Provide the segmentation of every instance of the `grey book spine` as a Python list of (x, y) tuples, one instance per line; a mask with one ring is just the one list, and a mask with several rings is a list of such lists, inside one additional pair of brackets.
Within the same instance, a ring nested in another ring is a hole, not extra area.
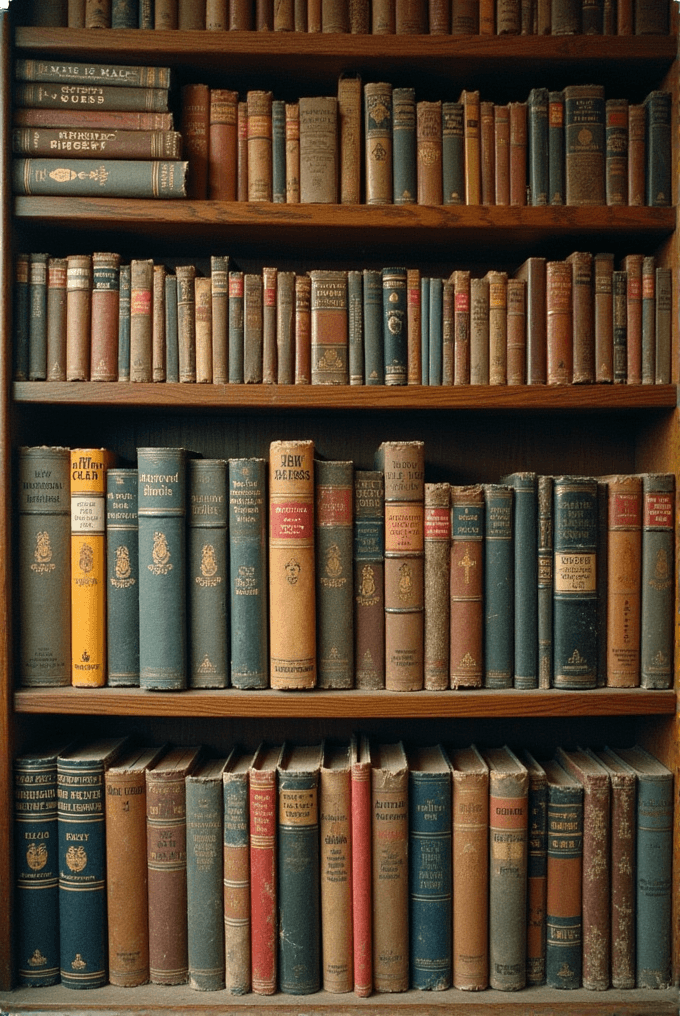
[(265, 459), (229, 459), (229, 540), (231, 607), (231, 682), (234, 687), (243, 689), (268, 687), (268, 594), (266, 540), (267, 505), (266, 490), (266, 472), (267, 464)]
[(224, 921), (223, 896), (223, 780), (224, 760), (213, 760), (206, 763), (195, 772), (186, 777), (186, 854), (188, 975), (190, 988), (201, 991), (213, 991), (225, 988)]
[(315, 464), (316, 586), (316, 602), (318, 686), (324, 688), (352, 688), (354, 681), (353, 580), (353, 462), (317, 460)]
[(189, 646), (189, 686), (196, 688), (226, 688), (229, 683), (228, 573), (228, 534), (227, 461), (222, 459), (192, 459), (189, 463), (187, 522)]
[(175, 274), (165, 274), (165, 312), (166, 334), (166, 382), (179, 383), (179, 358), (177, 304), (177, 280)]
[(121, 265), (119, 281), (119, 307), (118, 330), (118, 380), (124, 382), (130, 382), (130, 322), (131, 280), (131, 265)]

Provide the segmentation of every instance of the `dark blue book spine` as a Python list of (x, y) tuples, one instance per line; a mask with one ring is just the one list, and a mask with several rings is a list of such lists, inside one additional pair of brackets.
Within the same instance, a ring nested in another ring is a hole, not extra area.
[(538, 543), (537, 547), (538, 569), (537, 583), (538, 587), (537, 596), (538, 676), (539, 687), (548, 688), (552, 685), (553, 675), (553, 571), (554, 561), (553, 538), (553, 477), (548, 475), (540, 475), (537, 480), (538, 522)]
[(15, 257), (14, 289), (13, 294), (13, 380), (22, 381), (28, 380), (29, 358), (30, 311), (29, 292), (29, 277), (30, 255), (18, 253)]
[(598, 517), (597, 483), (593, 478), (576, 476), (561, 476), (554, 479), (554, 602), (553, 606), (554, 670), (553, 682), (555, 687), (574, 689), (595, 688), (597, 681), (597, 572), (596, 568)]
[(166, 345), (166, 382), (179, 383), (179, 350), (178, 327), (177, 292), (177, 280), (175, 275), (166, 273), (165, 282)]
[(111, 8), (111, 27), (115, 29), (132, 28), (139, 28), (139, 7), (138, 0), (113, 0)]
[(318, 687), (333, 688), (351, 688), (354, 683), (353, 576), (353, 503), (354, 471), (352, 462), (319, 460), (315, 464), (315, 546), (316, 568), (317, 679)]
[(139, 448), (138, 453), (138, 490), (140, 590), (140, 686), (155, 690), (180, 690), (186, 687), (187, 667), (186, 634), (186, 466), (187, 452), (181, 448)]
[(244, 273), (240, 271), (230, 271), (229, 276), (229, 310), (228, 371), (230, 384), (244, 383)]
[(155, 5), (154, 0), (139, 0), (139, 29), (154, 29), (154, 9)]
[[(550, 988), (573, 989), (581, 987), (582, 955), (582, 927), (581, 894), (583, 832), (583, 790), (581, 785), (571, 779), (564, 784), (556, 784), (550, 780), (548, 787), (547, 826), (547, 858), (548, 892), (547, 896), (546, 983)], [(549, 772), (560, 767), (555, 763), (546, 763)]]
[(646, 205), (658, 207), (670, 206), (672, 202), (671, 191), (671, 94), (666, 91), (653, 91), (645, 98), (646, 124)]
[(430, 315), (430, 277), (421, 277), (421, 383), (424, 385), (429, 385), (430, 369), (429, 358), (430, 360), (430, 335), (429, 331)]
[(548, 205), (549, 183), (548, 130), (548, 88), (533, 88), (529, 94), (527, 106), (528, 116), (529, 174), (530, 205)]
[(443, 369), (443, 279), (431, 276), (429, 290), (429, 385), (442, 385)]
[(393, 127), (393, 204), (416, 204), (416, 108), (415, 87), (394, 87), (392, 95)]
[(406, 285), (407, 275), (405, 268), (383, 268), (382, 274), (383, 332), (384, 360), (384, 379), (386, 385), (405, 385), (407, 381), (407, 293)]
[(514, 665), (514, 559), (513, 536), (514, 492), (512, 487), (501, 484), (484, 484), (485, 511), (484, 598), (485, 617), (484, 626), (484, 686), (490, 688), (512, 688)]
[(240, 689), (268, 687), (267, 617), (268, 593), (266, 545), (267, 528), (266, 459), (229, 459), (229, 539), (231, 599), (231, 684)]
[(57, 751), (19, 756), (14, 763), (14, 819), (16, 944), (17, 980), (20, 985), (36, 987), (50, 985), (59, 981), (59, 914), (57, 812)]
[(225, 985), (223, 855), (223, 790), (222, 773), (225, 761), (213, 760), (194, 775), (186, 776), (187, 935), (189, 986), (201, 991), (213, 991), (223, 989)]
[(535, 473), (523, 472), (512, 474), (502, 478), (502, 482), (514, 487), (514, 519), (513, 523), (514, 563), (514, 687), (522, 689), (538, 687), (538, 544), (537, 521), (537, 478)]
[(138, 495), (137, 469), (107, 469), (106, 534), (107, 566), (107, 682), (109, 686), (139, 686), (139, 572), (137, 499)]
[(227, 461), (222, 459), (192, 459), (189, 463), (189, 493), (187, 511), (188, 541), (189, 686), (196, 688), (225, 688), (229, 685), (228, 558), (228, 533)]
[(120, 266), (119, 287), (118, 347), (118, 381), (130, 381), (130, 320), (131, 298), (131, 269), (130, 264)]
[(549, 205), (563, 205), (565, 201), (565, 152), (564, 129), (564, 96), (562, 91), (550, 91), (548, 99), (548, 166), (549, 188)]
[(364, 377), (366, 385), (381, 385), (385, 383), (383, 331), (382, 276), (380, 270), (365, 269), (363, 273), (364, 367)]
[(348, 298), (348, 343), (349, 381), (351, 385), (364, 385), (364, 340), (363, 317), (363, 295), (362, 272), (355, 270), (349, 270), (347, 274)]
[(452, 844), (451, 779), (449, 771), (426, 772), (411, 769), (409, 775), (409, 804), (410, 956), (411, 982), (414, 988), (422, 990), (443, 990), (451, 986), (452, 966)]
[(286, 203), (286, 149), (285, 126), (285, 100), (272, 100), (272, 198), (274, 203)]
[(443, 204), (465, 204), (465, 174), (464, 141), (463, 106), (461, 102), (442, 102), (442, 162), (443, 184)]
[(29, 271), (30, 320), (29, 329), (29, 349), (28, 380), (45, 380), (47, 371), (47, 286), (48, 254), (31, 253)]
[(667, 988), (671, 982), (671, 914), (672, 880), (673, 806), (673, 782), (670, 772), (647, 774), (638, 769), (637, 837), (636, 926), (636, 986), (640, 988)]

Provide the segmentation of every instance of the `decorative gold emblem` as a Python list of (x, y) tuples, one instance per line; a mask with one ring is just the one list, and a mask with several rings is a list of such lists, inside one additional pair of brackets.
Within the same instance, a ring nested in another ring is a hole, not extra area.
[(61, 167), (60, 168), (53, 170), (49, 173), (50, 177), (59, 183), (69, 182), (76, 178), (78, 174), (74, 171)]
[(578, 649), (575, 649), (571, 655), (568, 659), (568, 664), (572, 666), (583, 666), (587, 664), (587, 659), (581, 655)]
[(77, 952), (75, 959), (71, 963), (71, 967), (75, 970), (82, 970), (86, 968), (87, 964), (82, 958), (81, 954)]
[(94, 551), (92, 546), (84, 542), (80, 549), (79, 564), (80, 571), (88, 575), (92, 571), (94, 564)]
[(336, 350), (332, 349), (327, 349), (319, 359), (316, 367), (320, 370), (333, 370), (341, 368), (343, 366), (341, 358)]
[(44, 843), (36, 844), (35, 842), (31, 842), (26, 852), (26, 860), (29, 867), (34, 871), (38, 871), (42, 869), (47, 862), (48, 856), (47, 848)]
[(71, 845), (66, 853), (66, 863), (69, 869), (74, 872), (80, 872), (87, 866), (87, 853), (82, 845), (79, 846)]
[(387, 107), (382, 101), (378, 100), (371, 104), (369, 110), (371, 117), (376, 124), (381, 124), (391, 115), (391, 111)]
[(34, 967), (44, 966), (47, 962), (46, 958), (37, 947), (34, 952), (28, 960), (29, 966)]
[(53, 571), (56, 566), (52, 561), (52, 552), (50, 536), (48, 531), (43, 531), (36, 534), (36, 545), (34, 551), (34, 562), (31, 566), (31, 570), (39, 574), (43, 574)]
[(291, 558), (289, 562), (285, 566), (285, 570), (287, 574), (287, 580), (289, 584), (294, 585), (297, 583), (301, 569), (299, 562), (295, 558)]
[(171, 555), (165, 534), (161, 532), (154, 532), (154, 541), (152, 553), (153, 564), (148, 565), (148, 569), (155, 575), (167, 574), (172, 570), (173, 566), (170, 560)]
[(657, 590), (661, 590), (667, 588), (670, 581), (671, 571), (669, 559), (665, 549), (660, 548), (657, 552), (654, 569), (654, 574), (652, 579), (650, 579), (650, 585)]
[(380, 162), (386, 161), (388, 154), (386, 148), (379, 141), (372, 149), (372, 154), (375, 161)]
[(399, 599), (403, 602), (407, 602), (411, 600), (413, 589), (413, 584), (412, 571), (411, 566), (405, 562), (399, 568), (400, 577), (398, 585), (399, 593)]
[(638, 573), (637, 560), (630, 542), (626, 542), (620, 562), (619, 580), (628, 587), (634, 584), (636, 574)]
[(336, 577), (342, 573), (342, 566), (339, 548), (335, 543), (328, 548), (326, 558), (326, 571), (329, 576)]
[(216, 666), (211, 662), (207, 654), (206, 654), (198, 668), (198, 672), (202, 674), (215, 674), (217, 670)]
[(397, 314), (388, 314), (387, 321), (387, 327), (391, 334), (398, 335), (402, 332), (403, 322), (402, 317)]
[(476, 561), (470, 557), (467, 549), (463, 558), (458, 562), (458, 566), (465, 569), (465, 584), (469, 584), (470, 580), (470, 570), (476, 567)]
[(364, 565), (362, 571), (362, 578), (360, 591), (362, 597), (368, 598), (374, 595), (376, 587), (373, 567), (369, 565)]
[(116, 548), (115, 575), (119, 580), (129, 578), (131, 574), (131, 568), (129, 552), (127, 546), (122, 545)]
[(579, 144), (584, 147), (592, 145), (593, 137), (591, 130), (587, 128), (583, 127), (579, 131), (577, 136)]

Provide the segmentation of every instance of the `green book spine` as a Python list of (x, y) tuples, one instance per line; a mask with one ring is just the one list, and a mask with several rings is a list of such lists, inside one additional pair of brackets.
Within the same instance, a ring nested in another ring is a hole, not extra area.
[(484, 484), (485, 511), (484, 599), (485, 607), (484, 642), (484, 686), (488, 688), (512, 688), (514, 667), (514, 558), (513, 535), (514, 491), (512, 487), (502, 484)]
[[(169, 67), (158, 67), (143, 65), (128, 65), (85, 63), (47, 59), (15, 59), (14, 64), (14, 76), (17, 81), (39, 82), (59, 84), (104, 85), (116, 87), (153, 88), (165, 89), (171, 87), (171, 71)], [(119, 25), (113, 27), (136, 27), (136, 25)], [(122, 6), (121, 0), (116, 0), (116, 4)]]
[(416, 106), (415, 87), (398, 87), (393, 89), (392, 97), (393, 133), (393, 204), (416, 204)]
[(385, 672), (384, 613), (384, 482), (382, 472), (370, 470), (355, 470), (354, 523), (354, 635), (355, 687), (374, 688), (384, 687)]
[(655, 325), (656, 341), (656, 367), (655, 384), (666, 384), (671, 382), (671, 354), (672, 344), (671, 340), (672, 332), (671, 324), (672, 316), (672, 284), (670, 267), (656, 267), (656, 321)]
[(30, 82), (22, 82), (15, 86), (15, 104), (19, 107), (26, 107), (46, 109), (76, 108), (81, 109), (95, 107), (100, 110), (115, 110), (119, 111), (136, 110), (158, 112), (168, 112), (168, 89), (163, 87), (113, 86), (109, 84)]
[(353, 495), (354, 471), (352, 462), (316, 460), (315, 465), (315, 528), (317, 655), (317, 684), (323, 688), (351, 688), (354, 683), (353, 580)]
[(244, 273), (240, 271), (230, 271), (229, 276), (229, 384), (244, 383)]
[(364, 385), (364, 342), (363, 319), (363, 286), (362, 271), (349, 270), (347, 274), (348, 290), (348, 341), (349, 381), (351, 385)]
[(574, 989), (581, 987), (582, 955), (582, 919), (581, 896), (583, 836), (583, 788), (576, 778), (571, 776), (554, 760), (543, 763), (548, 779), (547, 828), (547, 903), (546, 980), (549, 987), (564, 989)]
[(658, 474), (642, 473), (642, 533), (641, 632), (641, 688), (668, 688), (672, 686), (673, 674), (673, 603), (675, 478), (673, 473)]
[(464, 130), (463, 125), (463, 105), (459, 102), (442, 102), (442, 163), (443, 185), (443, 204), (465, 204)]
[(187, 520), (189, 647), (189, 686), (196, 688), (225, 688), (229, 685), (228, 558), (228, 531), (227, 461), (220, 459), (191, 459), (189, 462)]
[(231, 601), (231, 684), (240, 689), (268, 687), (268, 590), (266, 545), (267, 533), (266, 460), (254, 458), (229, 459), (229, 538)]
[(30, 308), (29, 287), (30, 255), (19, 253), (15, 255), (14, 289), (13, 294), (13, 380), (18, 381), (24, 381), (29, 379), (29, 360)]
[(252, 761), (253, 754), (234, 750), (230, 755), (223, 777), (223, 857), (225, 973), (225, 987), (230, 994), (243, 995), (251, 991), (251, 919), (250, 896), (251, 886), (249, 857), (250, 841), (248, 769)]
[(605, 205), (605, 110), (604, 85), (571, 85), (565, 88), (565, 184), (567, 205)]
[(522, 689), (538, 687), (538, 580), (537, 477), (533, 472), (512, 473), (502, 478), (502, 482), (514, 488), (513, 538), (514, 542), (514, 687)]
[(111, 15), (111, 27), (115, 29), (124, 28), (139, 28), (139, 5), (138, 0), (112, 0)]
[(646, 114), (646, 205), (656, 207), (670, 206), (672, 202), (671, 189), (671, 158), (671, 92), (655, 90), (648, 94), (644, 102)]
[(28, 359), (28, 380), (45, 380), (47, 372), (47, 310), (48, 254), (31, 253), (29, 269), (29, 336)]
[(549, 91), (548, 104), (548, 165), (549, 205), (563, 205), (565, 201), (565, 172), (564, 153), (565, 149), (564, 130), (564, 96), (563, 91)]
[(178, 325), (177, 286), (177, 277), (173, 274), (165, 274), (165, 312), (166, 344), (166, 381), (172, 383), (179, 383), (179, 348)]
[(286, 149), (285, 126), (285, 100), (272, 100), (272, 198), (274, 203), (286, 203)]
[(140, 607), (140, 685), (144, 688), (158, 690), (179, 690), (186, 687), (187, 671), (186, 625), (186, 452), (183, 448), (138, 448), (138, 499), (140, 580), (139, 585)]
[(407, 305), (406, 268), (383, 268), (382, 273), (383, 322), (384, 374), (386, 385), (405, 385), (407, 381)]
[(537, 556), (538, 560), (537, 581), (538, 686), (544, 689), (552, 686), (553, 674), (553, 574), (554, 560), (553, 537), (553, 477), (548, 475), (542, 475), (537, 478), (538, 524), (538, 535)]
[(129, 382), (130, 378), (130, 322), (131, 300), (131, 266), (129, 264), (120, 266), (119, 287), (118, 345), (118, 381)]
[(364, 378), (367, 385), (384, 385), (383, 320), (382, 297), (382, 278), (380, 270), (364, 269), (363, 274), (363, 310), (364, 332)]
[(527, 105), (528, 120), (529, 176), (530, 204), (534, 206), (548, 204), (549, 189), (548, 136), (548, 89), (541, 87), (532, 89), (529, 94)]
[(142, 29), (154, 29), (154, 0), (139, 0), (139, 22), (138, 27)]
[(12, 178), (14, 194), (21, 195), (56, 196), (98, 196), (124, 198), (160, 198), (173, 199), (186, 197), (185, 181), (188, 163), (179, 161), (64, 159), (20, 159), (13, 159)]
[(428, 336), (429, 358), (429, 377), (428, 384), (433, 385), (441, 385), (443, 377), (443, 279), (436, 277), (431, 277), (429, 281), (429, 319)]
[(106, 532), (107, 566), (107, 682), (109, 686), (139, 686), (139, 673), (139, 572), (137, 499), (138, 495), (137, 469), (107, 469)]
[(430, 277), (421, 277), (421, 383), (428, 386), (430, 382)]

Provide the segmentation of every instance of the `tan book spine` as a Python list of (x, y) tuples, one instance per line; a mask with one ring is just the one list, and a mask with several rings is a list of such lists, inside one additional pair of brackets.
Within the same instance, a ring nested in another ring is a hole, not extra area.
[(485, 278), (470, 278), (470, 300), (471, 304), (470, 319), (470, 383), (476, 385), (489, 383), (489, 280)]
[(72, 28), (85, 28), (85, 0), (68, 0), (67, 13), (67, 27)]
[(133, 259), (131, 263), (130, 320), (130, 382), (150, 382), (152, 378), (152, 321), (153, 299), (153, 260)]
[(266, 384), (273, 384), (277, 382), (277, 356), (276, 323), (277, 275), (277, 269), (272, 267), (262, 267), (262, 321), (263, 343), (263, 358), (262, 381)]
[(422, 35), (428, 32), (426, 0), (395, 0), (395, 30), (397, 34), (406, 35)]
[(228, 30), (229, 25), (228, 12), (228, 0), (206, 0), (205, 11), (205, 30), (216, 31)]
[(353, 34), (370, 34), (370, 5), (369, 0), (349, 0), (349, 10), (350, 32)]
[(169, 30), (176, 30), (178, 27), (178, 0), (155, 0), (154, 5), (154, 29)]
[(47, 381), (66, 381), (67, 305), (67, 258), (49, 258), (47, 270), (48, 278), (47, 304)]
[(322, 0), (321, 7), (321, 30), (325, 33), (349, 33), (349, 5), (347, 0)]
[(164, 382), (166, 378), (166, 372), (165, 287), (166, 269), (164, 265), (154, 265), (153, 270), (152, 301), (152, 381), (157, 382)]
[(254, 3), (250, 0), (229, 0), (229, 30), (236, 31), (252, 31), (255, 27), (255, 14)]
[(503, 385), (507, 383), (507, 272), (490, 271), (486, 274), (489, 282), (489, 383), (493, 385)]
[(496, 35), (516, 35), (520, 33), (521, 23), (521, 10), (519, 0), (497, 0), (496, 29)]
[(450, 18), (451, 13), (450, 9), (451, 5), (445, 0), (429, 0), (428, 9), (429, 33), (433, 35), (447, 35), (451, 33)]
[(424, 688), (428, 690), (442, 690), (449, 687), (449, 639), (450, 597), (449, 581), (451, 521), (450, 512), (450, 484), (445, 483), (425, 483), (424, 488)]
[(85, 22), (84, 27), (90, 29), (102, 29), (111, 28), (111, 0), (85, 0)]
[(395, 34), (396, 30), (396, 0), (372, 0), (371, 5), (371, 30), (372, 34)]
[(229, 303), (228, 291), (229, 287), (229, 260), (227, 256), (213, 255), (211, 259), (211, 287), (212, 347), (212, 380), (214, 384), (228, 384)]
[(248, 201), (248, 108), (246, 100), (238, 102), (237, 111), (237, 201)]
[(208, 197), (213, 200), (230, 201), (236, 200), (237, 189), (237, 124), (238, 92), (227, 89), (210, 89), (208, 165)]
[(310, 688), (316, 685), (316, 637), (314, 527), (314, 443), (310, 441), (276, 441), (271, 444), (269, 464), (270, 496), (269, 546), (270, 582), (270, 683), (273, 688)]
[(450, 685), (453, 689), (460, 687), (481, 687), (483, 679), (483, 564), (484, 516), (484, 496), (482, 486), (478, 485), (455, 485), (451, 487), (450, 603)]
[(470, 272), (466, 270), (459, 270), (452, 273), (454, 292), (454, 383), (458, 385), (465, 385), (470, 383), (470, 336), (471, 322), (470, 299)]
[(286, 146), (285, 150), (286, 168), (286, 203), (300, 203), (300, 114), (298, 101), (285, 104), (285, 138)]
[(495, 142), (494, 119), (494, 104), (490, 101), (482, 100), (480, 104), (480, 156), (481, 178), (481, 203), (487, 205), (493, 205), (495, 201)]
[(340, 202), (344, 204), (359, 204), (361, 199), (362, 108), (362, 77), (341, 75), (338, 82), (338, 118), (339, 140), (340, 194)]
[(561, 385), (570, 384), (572, 380), (573, 362), (572, 275), (571, 265), (566, 261), (548, 261), (546, 265), (546, 344), (547, 384), (552, 385)]
[(523, 206), (527, 204), (527, 102), (510, 102), (509, 107), (509, 181), (510, 205)]
[(212, 383), (212, 288), (211, 277), (200, 277), (195, 278), (195, 332), (196, 354), (196, 383)]
[(183, 140), (184, 157), (189, 163), (186, 187), (186, 191), (188, 199), (205, 199), (208, 195), (208, 185), (210, 109), (210, 89), (208, 85), (199, 83), (193, 83), (183, 86), (181, 94), (181, 132)]
[(272, 95), (270, 91), (256, 90), (247, 92), (248, 180), (248, 200), (253, 202), (272, 201)]
[(311, 278), (307, 275), (295, 275), (295, 384), (311, 384)]
[(291, 32), (295, 30), (294, 4), (293, 0), (274, 0), (273, 23), (273, 30), (279, 32)]
[(392, 85), (384, 82), (368, 83), (364, 86), (365, 110), (365, 156), (366, 204), (390, 204), (393, 198), (392, 181)]
[(442, 152), (442, 104), (440, 100), (430, 102), (422, 101), (417, 103), (416, 110), (417, 195), (417, 203), (425, 205), (441, 205), (443, 201)]
[(626, 332), (627, 384), (642, 384), (642, 267), (645, 255), (639, 254), (629, 254), (623, 260), (622, 267), (626, 274)]
[(299, 102), (300, 167), (300, 202), (305, 203), (337, 203), (338, 189), (338, 167), (337, 98), (333, 96), (320, 96), (318, 97), (300, 97)]
[(376, 992), (402, 992), (409, 988), (408, 883), (408, 768), (403, 744), (376, 744), (373, 749), (373, 766), (371, 776), (372, 814), (373, 953), (373, 987)]
[(646, 205), (645, 181), (646, 117), (644, 103), (636, 104), (630, 103), (628, 109), (628, 205), (633, 206), (642, 206)]
[(488, 955), (489, 775), (488, 768), (475, 748), (471, 747), (451, 752), (453, 792), (453, 984), (456, 989), (478, 991), (488, 987)]
[(196, 378), (195, 306), (195, 287), (196, 269), (194, 265), (178, 265), (175, 270), (177, 281), (178, 346), (179, 364), (179, 381), (185, 383), (195, 382)]
[(295, 349), (294, 345), (295, 327), (295, 272), (278, 272), (277, 277), (276, 300), (276, 339), (277, 373), (276, 380), (278, 384), (294, 384)]
[(607, 686), (612, 687), (637, 687), (640, 683), (640, 651), (642, 478), (633, 474), (608, 477), (608, 559), (607, 622)]
[(526, 308), (526, 286), (523, 280), (516, 278), (509, 278), (507, 282), (507, 384), (512, 385), (522, 385), (526, 383), (526, 323), (527, 319)]
[(225, 987), (230, 994), (237, 995), (248, 993), (251, 989), (251, 928), (250, 829), (248, 799), (248, 770), (253, 758), (252, 753), (235, 751), (231, 755), (223, 776), (224, 800), (224, 836), (223, 859), (225, 961)]
[(66, 378), (70, 381), (87, 381), (90, 377), (90, 345), (92, 278), (92, 260), (90, 255), (69, 255), (67, 259), (67, 322), (66, 345)]
[(593, 284), (593, 255), (588, 252), (574, 252), (566, 258), (572, 269), (572, 346), (573, 354), (572, 377), (573, 383), (594, 383), (595, 377), (594, 289)]
[(323, 990), (333, 993), (350, 992), (354, 984), (353, 968), (351, 810), (351, 778), (349, 745), (333, 747), (325, 744), (320, 776), (320, 887)]
[(463, 137), (465, 165), (465, 184), (466, 204), (481, 204), (481, 142), (480, 119), (480, 91), (468, 90), (462, 90), (459, 101), (463, 103), (463, 116), (464, 132)]
[(205, 30), (205, 0), (177, 0), (178, 4), (178, 26), (179, 30)]
[(118, 371), (118, 323), (119, 301), (119, 275), (120, 255), (116, 253), (103, 253), (97, 252), (92, 255), (91, 337), (90, 365), (90, 378), (94, 381), (117, 381)]
[(613, 383), (613, 291), (612, 286), (614, 262), (613, 254), (602, 253), (594, 255), (594, 311), (595, 353), (595, 382)]
[(454, 343), (455, 339), (454, 302), (454, 286), (453, 279), (442, 279), (442, 385), (452, 385), (454, 381)]
[(495, 160), (494, 183), (494, 196), (496, 205), (510, 205), (510, 131), (509, 106), (496, 104), (494, 108), (494, 156)]

